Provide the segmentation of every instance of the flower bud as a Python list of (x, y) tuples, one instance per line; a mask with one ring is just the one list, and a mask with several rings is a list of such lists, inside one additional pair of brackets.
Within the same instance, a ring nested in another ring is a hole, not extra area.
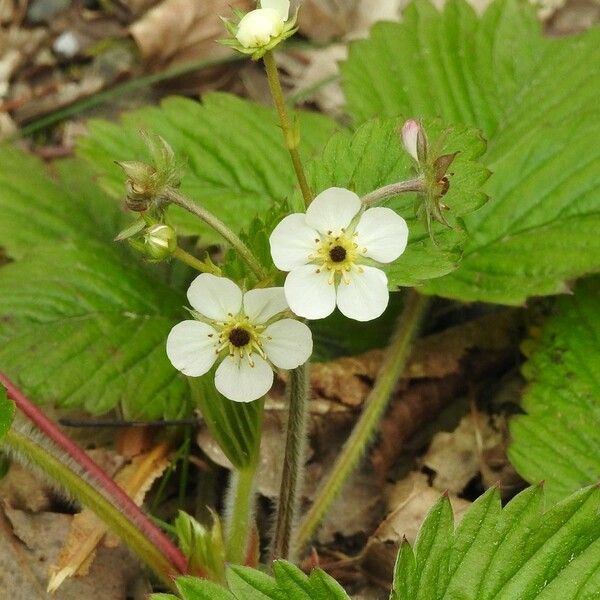
[(401, 131), (402, 142), (406, 151), (415, 161), (420, 162), (426, 161), (427, 151), (427, 140), (425, 132), (421, 124), (417, 121), (413, 119), (409, 119), (404, 124)]
[(296, 29), (296, 16), (289, 17), (290, 0), (261, 0), (259, 7), (244, 15), (239, 11), (233, 10), (238, 23), (222, 17), (224, 24), (232, 37), (228, 39), (220, 40), (222, 44), (232, 47), (243, 53), (251, 55), (254, 60), (259, 59), (267, 52), (271, 50), (278, 44), (295, 33)]
[(246, 48), (254, 48), (267, 45), (271, 39), (280, 35), (283, 31), (284, 23), (280, 15), (276, 10), (264, 8), (252, 11), (245, 15), (240, 22), (237, 30), (236, 37), (241, 44)]
[(168, 225), (159, 223), (149, 226), (144, 233), (144, 252), (151, 260), (162, 260), (171, 256), (177, 247), (177, 235), (174, 229)]

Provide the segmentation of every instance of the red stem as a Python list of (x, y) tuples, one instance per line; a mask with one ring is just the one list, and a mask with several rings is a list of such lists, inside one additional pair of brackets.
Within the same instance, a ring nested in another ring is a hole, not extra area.
[(8, 395), (15, 403), (18, 409), (28, 417), (37, 427), (42, 432), (67, 454), (90, 475), (127, 518), (135, 524), (146, 537), (156, 545), (179, 573), (187, 574), (187, 559), (165, 534), (147, 517), (126, 492), (93, 461), (87, 454), (59, 429), (55, 423), (46, 417), (44, 413), (15, 386), (4, 374), (0, 372), (0, 383), (6, 388)]

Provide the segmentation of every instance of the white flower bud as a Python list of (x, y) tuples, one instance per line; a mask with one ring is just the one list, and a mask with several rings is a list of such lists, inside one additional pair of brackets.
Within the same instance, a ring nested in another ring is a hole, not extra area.
[(418, 153), (418, 142), (419, 132), (421, 128), (420, 124), (415, 119), (409, 119), (404, 124), (401, 131), (402, 142), (405, 149), (411, 157), (418, 161), (419, 160)]
[(285, 22), (282, 18), (280, 12), (272, 8), (260, 8), (252, 11), (246, 14), (240, 21), (236, 35), (237, 39), (244, 48), (256, 48), (267, 45), (273, 38), (282, 34)]

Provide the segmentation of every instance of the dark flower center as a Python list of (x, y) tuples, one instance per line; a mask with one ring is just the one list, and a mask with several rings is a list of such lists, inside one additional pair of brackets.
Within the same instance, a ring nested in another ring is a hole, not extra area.
[(233, 328), (229, 334), (229, 340), (232, 345), (236, 347), (241, 347), (247, 345), (250, 340), (250, 333), (246, 329), (240, 328)]
[(339, 245), (334, 247), (329, 251), (329, 255), (332, 261), (337, 263), (341, 262), (345, 260), (347, 254), (346, 249)]

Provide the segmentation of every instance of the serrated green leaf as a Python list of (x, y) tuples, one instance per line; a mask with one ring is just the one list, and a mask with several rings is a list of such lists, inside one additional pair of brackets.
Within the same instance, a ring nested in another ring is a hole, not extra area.
[(57, 164), (60, 177), (57, 182), (50, 178), (39, 160), (10, 146), (0, 146), (0, 188), (2, 192), (0, 196), (0, 246), (4, 247), (11, 258), (19, 259), (35, 246), (68, 240), (83, 239), (101, 240), (110, 243), (124, 222), (124, 215), (115, 201), (107, 198), (105, 194), (91, 183), (91, 172), (85, 165), (67, 161)]
[[(121, 124), (98, 121), (89, 122), (90, 134), (79, 142), (79, 155), (85, 158), (101, 176), (101, 183), (115, 198), (124, 196), (124, 180), (122, 172), (112, 161), (138, 159), (145, 157), (143, 142), (137, 131), (147, 129), (162, 136), (172, 147), (177, 157), (186, 163), (181, 191), (214, 213), (235, 231), (247, 228), (254, 217), (287, 197), (296, 184), (294, 172), (273, 110), (228, 94), (214, 93), (205, 95), (202, 103), (179, 97), (166, 98), (159, 107), (149, 107), (123, 114)], [(315, 113), (301, 112), (298, 117), (302, 133), (301, 155), (306, 159), (318, 151), (336, 128), (334, 120)], [(203, 234), (205, 241), (221, 242), (213, 232), (193, 217), (177, 208), (172, 208), (171, 218), (180, 231)]]
[[(402, 545), (397, 563), (391, 600), (515, 600), (574, 600), (578, 598), (593, 598), (598, 592), (597, 566), (600, 562), (600, 522), (597, 517), (600, 501), (600, 488), (592, 487), (579, 491), (543, 513), (543, 490), (540, 486), (529, 488), (517, 496), (502, 510), (498, 490), (491, 489), (478, 499), (467, 512), (456, 531), (448, 530), (444, 513), (449, 504), (444, 497), (432, 510), (421, 527), (418, 541), (413, 551), (406, 543)], [(431, 548), (446, 548), (443, 552), (430, 553)]]
[(229, 567), (227, 574), (227, 583), (229, 591), (209, 581), (190, 577), (177, 579), (177, 584), (184, 600), (350, 600), (348, 595), (338, 583), (328, 575), (319, 569), (314, 569), (308, 577), (299, 568), (288, 562), (281, 560), (273, 562), (273, 569), (274, 577), (255, 569), (233, 565)]
[(13, 402), (8, 399), (5, 388), (0, 384), (0, 442), (9, 430), (15, 415), (15, 406)]
[(218, 584), (205, 580), (199, 579), (192, 577), (184, 577), (176, 579), (176, 584), (179, 592), (183, 600), (237, 600), (234, 595)]
[[(451, 207), (447, 214), (454, 227), (449, 228), (437, 222), (433, 224), (433, 242), (423, 221), (415, 216), (414, 194), (402, 194), (383, 203), (402, 215), (409, 225), (409, 240), (407, 249), (401, 257), (386, 269), (391, 289), (419, 284), (426, 280), (447, 274), (457, 267), (466, 235), (462, 223), (465, 216), (480, 207), (487, 200), (480, 188), (490, 174), (476, 159), (485, 151), (485, 144), (477, 131), (460, 128), (445, 128), (438, 120), (424, 123), (429, 138), (434, 142), (446, 131), (442, 152), (447, 153), (460, 152), (452, 165), (449, 191), (444, 197), (444, 203)], [(412, 174), (411, 159), (401, 145), (398, 132), (402, 124), (400, 119), (371, 120), (362, 126), (351, 136), (344, 132), (337, 133), (326, 146), (322, 156), (310, 163), (308, 168), (310, 182), (314, 190), (321, 191), (331, 186), (347, 187), (361, 196), (383, 186), (410, 178)]]
[(287, 596), (279, 587), (275, 579), (264, 573), (256, 569), (252, 569), (247, 567), (233, 566), (228, 570), (227, 577), (227, 581), (229, 588), (237, 598), (252, 598), (258, 600), (288, 600)]
[(556, 501), (582, 486), (597, 482), (600, 478), (600, 341), (600, 278), (580, 282), (574, 295), (557, 300), (555, 312), (545, 323), (541, 337), (536, 341), (522, 372), (530, 382), (523, 396), (523, 409), (528, 414), (513, 418), (510, 424), (512, 440), (509, 450), (509, 458), (519, 473), (530, 482), (545, 480), (549, 501)]
[(189, 409), (189, 393), (185, 379), (174, 370), (166, 357), (165, 341), (170, 328), (185, 316), (183, 295), (150, 276), (132, 261), (125, 260), (118, 246), (79, 241), (34, 247), (25, 260), (9, 264), (0, 269), (0, 368), (36, 400), (68, 407), (84, 407), (92, 413), (102, 413), (120, 405), (128, 418), (159, 418), (163, 415), (179, 416)]
[(600, 184), (597, 94), (600, 84), (600, 27), (573, 38), (543, 39), (533, 8), (517, 0), (496, 0), (480, 18), (464, 0), (451, 0), (440, 13), (426, 0), (417, 0), (407, 8), (402, 24), (376, 24), (369, 39), (353, 43), (342, 72), (349, 110), (357, 122), (379, 115), (429, 118), (440, 115), (445, 121), (481, 127), (490, 144), (485, 160), (493, 174), (485, 188), (492, 199), (486, 206), (465, 218), (465, 224), (472, 237), (468, 240), (460, 267), (451, 274), (427, 283), (426, 291), (466, 301), (479, 300), (518, 305), (533, 295), (554, 294), (565, 290), (565, 281), (600, 269), (600, 240), (596, 233), (600, 224)]

